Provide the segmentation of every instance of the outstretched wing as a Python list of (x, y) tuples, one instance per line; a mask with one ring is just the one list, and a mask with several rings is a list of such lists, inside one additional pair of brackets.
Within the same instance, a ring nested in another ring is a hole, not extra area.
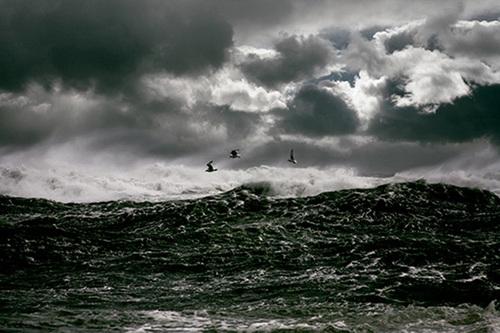
[(293, 160), (294, 160), (294, 151), (295, 150), (291, 149), (290, 154), (290, 159)]

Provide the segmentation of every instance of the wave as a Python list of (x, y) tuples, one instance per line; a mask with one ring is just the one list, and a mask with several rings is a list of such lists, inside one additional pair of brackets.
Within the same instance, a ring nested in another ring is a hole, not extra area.
[[(466, 301), (483, 305), (496, 297), (499, 259), (498, 246), (500, 198), (487, 191), (419, 182), (388, 184), (371, 189), (343, 190), (299, 198), (275, 198), (266, 196), (274, 189), (265, 182), (248, 184), (218, 195), (192, 200), (156, 202), (111, 202), (88, 204), (67, 204), (37, 199), (0, 197), (0, 273), (47, 265), (67, 265), (87, 270), (122, 271), (182, 272), (188, 273), (223, 271), (232, 273), (242, 269), (249, 271), (257, 270), (290, 269), (306, 279), (307, 285), (327, 278), (333, 288), (341, 288), (323, 274), (336, 275), (350, 285), (351, 274), (366, 273), (355, 285), (367, 284), (371, 286), (361, 297), (381, 301), (394, 299), (424, 301), (428, 304), (438, 303), (445, 299), (452, 303)], [(441, 292), (437, 295), (422, 292), (422, 286)], [(355, 290), (344, 294), (353, 300), (359, 296)], [(270, 277), (266, 281), (280, 282), (281, 276)], [(309, 269), (315, 271), (315, 275), (301, 275)], [(392, 287), (384, 291), (381, 299), (379, 288)], [(377, 274), (377, 279), (371, 280), (372, 274)]]
[(101, 168), (86, 168), (66, 164), (32, 163), (21, 165), (0, 165), (0, 194), (12, 196), (42, 198), (64, 202), (93, 202), (119, 200), (154, 201), (195, 198), (219, 194), (245, 184), (267, 184), (266, 193), (271, 196), (284, 197), (297, 197), (310, 196), (329, 191), (356, 188), (371, 188), (384, 183), (413, 181), (419, 179), (425, 179), (432, 183), (444, 182), (455, 185), (488, 189), (500, 196), (500, 175), (489, 169), (470, 171), (439, 168), (401, 172), (392, 177), (360, 176), (354, 169), (335, 167), (321, 169), (313, 168), (280, 167), (262, 166), (236, 170), (223, 170), (213, 173), (206, 173), (203, 168), (180, 165), (170, 165), (162, 163), (152, 163), (148, 166), (133, 166), (127, 169), (115, 167)]
[(222, 170), (215, 173), (207, 173), (202, 169), (180, 165), (174, 166), (157, 163), (150, 166), (131, 170), (106, 170), (84, 169), (72, 167), (44, 167), (24, 166), (18, 167), (0, 166), (0, 194), (13, 196), (42, 198), (64, 202), (89, 202), (119, 200), (154, 201), (194, 198), (222, 193), (244, 184), (260, 183), (267, 182), (270, 188), (268, 192), (272, 196), (289, 197), (311, 196), (326, 191), (350, 188), (363, 188), (376, 186), (388, 180), (383, 178), (357, 176), (353, 170), (341, 168), (322, 169), (308, 168), (285, 168), (262, 166), (239, 170)]
[(250, 182), (223, 193), (198, 199), (157, 202), (118, 201), (80, 204), (0, 196), (0, 282), (5, 292), (0, 292), (0, 302), (5, 310), (0, 328), (6, 331), (29, 330), (51, 331), (56, 327), (88, 326), (100, 331), (109, 331), (121, 327), (130, 332), (200, 330), (233, 331), (318, 331), (402, 331), (407, 330), (448, 332), (497, 331), (499, 323), (495, 303), (499, 298), (499, 272), (500, 198), (491, 192), (442, 184), (429, 184), (424, 181), (385, 184), (372, 189), (348, 189), (304, 197), (276, 198), (274, 182)]

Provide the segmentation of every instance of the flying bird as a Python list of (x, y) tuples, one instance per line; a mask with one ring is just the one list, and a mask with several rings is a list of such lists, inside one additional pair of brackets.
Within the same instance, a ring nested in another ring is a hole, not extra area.
[(233, 158), (239, 158), (241, 157), (239, 153), (239, 149), (235, 149), (230, 152), (230, 156), (228, 157)]
[(291, 149), (290, 154), (290, 159), (289, 157), (288, 162), (292, 163), (293, 164), (297, 164), (297, 161), (294, 156), (294, 151), (295, 150)]
[(207, 169), (204, 171), (209, 172), (213, 172), (218, 170), (214, 168), (212, 164), (213, 164), (213, 161), (209, 161), (206, 165), (207, 165)]

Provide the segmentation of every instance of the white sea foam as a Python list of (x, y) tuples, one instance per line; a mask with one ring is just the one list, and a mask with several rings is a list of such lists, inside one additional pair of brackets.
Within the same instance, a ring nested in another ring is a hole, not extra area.
[[(230, 318), (211, 316), (205, 311), (194, 311), (191, 313), (184, 313), (173, 311), (162, 311), (156, 310), (154, 311), (145, 311), (141, 313), (142, 317), (147, 318), (149, 322), (139, 327), (131, 328), (127, 328), (127, 332), (131, 333), (154, 332), (199, 332), (207, 330), (227, 330), (237, 332), (271, 332), (277, 330), (301, 330), (310, 331), (319, 330), (326, 325), (318, 323), (311, 324), (292, 319), (255, 319), (251, 321), (241, 318)], [(337, 328), (337, 323), (329, 325)]]
[(443, 182), (463, 186), (484, 188), (500, 194), (500, 173), (495, 171), (492, 166), (471, 169), (463, 168), (455, 170), (444, 165), (437, 168), (413, 170), (400, 173), (392, 177), (366, 177), (358, 175), (354, 169), (333, 167), (320, 169), (312, 168), (262, 166), (236, 170), (220, 168), (219, 172), (207, 173), (203, 168), (154, 162), (122, 168), (117, 166), (95, 167), (85, 167), (73, 165), (43, 162), (37, 163), (30, 162), (19, 165), (12, 163), (0, 163), (0, 194), (14, 196), (43, 198), (65, 202), (86, 202), (116, 200), (149, 200), (153, 201), (192, 198), (216, 194), (230, 190), (240, 185), (257, 182), (269, 182), (273, 195), (281, 197), (308, 196), (323, 192), (344, 189), (373, 187), (384, 183), (410, 181), (423, 178), (432, 183)]
[(263, 166), (239, 170), (222, 170), (212, 173), (206, 173), (203, 168), (196, 168), (179, 165), (169, 165), (157, 163), (148, 166), (131, 170), (109, 169), (103, 170), (68, 167), (23, 165), (18, 167), (14, 166), (0, 166), (0, 194), (25, 197), (37, 197), (66, 202), (83, 202), (128, 199), (133, 200), (162, 200), (199, 197), (223, 192), (244, 184), (256, 182), (269, 182), (272, 188), (272, 193), (277, 196), (305, 196), (338, 189), (371, 187), (387, 181), (388, 179), (357, 176), (353, 170), (347, 169), (284, 168)]
[(434, 183), (438, 182), (467, 187), (472, 187), (490, 190), (500, 196), (500, 164), (499, 155), (496, 149), (490, 147), (485, 149), (479, 150), (471, 154), (465, 154), (457, 157), (437, 166), (414, 169), (399, 173), (394, 177), (397, 179), (425, 179), (430, 183)]
[[(476, 306), (454, 308), (448, 307), (417, 307), (412, 305), (405, 307), (396, 307), (389, 305), (376, 305), (367, 315), (363, 310), (348, 315), (338, 312), (338, 317), (324, 318), (320, 316), (299, 319), (289, 318), (258, 318), (230, 317), (210, 314), (206, 311), (187, 311), (183, 312), (154, 310), (150, 311), (142, 311), (137, 314), (145, 323), (135, 327), (125, 327), (126, 332), (133, 333), (160, 332), (200, 332), (207, 331), (256, 332), (271, 332), (279, 330), (294, 331), (367, 331), (408, 332), (459, 332), (480, 331), (497, 332), (499, 327), (498, 315), (493, 302), (484, 310)], [(461, 318), (469, 318), (472, 316), (483, 319), (476, 322), (465, 321)]]

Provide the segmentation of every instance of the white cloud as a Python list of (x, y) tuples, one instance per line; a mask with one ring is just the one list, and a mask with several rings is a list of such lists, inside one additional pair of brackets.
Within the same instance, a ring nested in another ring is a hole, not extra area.
[(246, 57), (254, 55), (262, 59), (268, 59), (277, 57), (280, 54), (276, 50), (268, 48), (260, 48), (249, 45), (241, 45), (234, 48), (233, 57), (234, 55), (236, 63), (246, 60)]
[(168, 74), (158, 74), (154, 75), (149, 75), (143, 79), (144, 94), (151, 99), (156, 100), (161, 100), (166, 98), (175, 100), (182, 103), (183, 107), (187, 111), (195, 105), (199, 101), (207, 101), (210, 97), (210, 81), (205, 77), (200, 77), (195, 79), (188, 77), (178, 77)]
[(377, 77), (383, 76), (387, 70), (389, 59), (387, 54), (383, 45), (375, 40), (368, 41), (357, 33), (353, 33), (348, 47), (341, 55), (340, 60), (346, 64), (348, 68), (354, 71), (359, 71), (364, 70), (371, 75)]
[(287, 106), (281, 93), (275, 90), (268, 91), (264, 88), (248, 82), (248, 81), (242, 79), (237, 81), (222, 81), (213, 87), (211, 102), (217, 105), (230, 105), (233, 109), (238, 110), (254, 112), (265, 112), (275, 108), (283, 108)]
[[(436, 50), (432, 51), (419, 47), (410, 46), (388, 55), (384, 49), (383, 41), (391, 32), (376, 34), (376, 39), (369, 41), (357, 37), (349, 47), (343, 57), (351, 69), (360, 70), (360, 75), (352, 88), (345, 84), (343, 89), (351, 99), (351, 103), (359, 113), (360, 119), (368, 120), (373, 116), (381, 102), (379, 97), (385, 81), (389, 79), (403, 81), (404, 96), (395, 96), (394, 100), (397, 106), (426, 106), (452, 102), (455, 98), (466, 95), (470, 92), (470, 88), (464, 80), (463, 75), (474, 82), (493, 82), (491, 71), (480, 62), (475, 62), (466, 64), (462, 61), (458, 61)], [(474, 77), (469, 73), (482, 74), (478, 77)], [(406, 28), (413, 27), (409, 24)]]
[(406, 96), (396, 98), (398, 106), (407, 106), (411, 105), (418, 106), (429, 104), (451, 103), (456, 98), (469, 94), (471, 90), (467, 82), (479, 84), (491, 84), (500, 83), (500, 74), (479, 60), (461, 57), (453, 58), (437, 50), (431, 51), (421, 48), (409, 47), (401, 51), (396, 52), (391, 55), (391, 77), (406, 77), (405, 88)]
[[(420, 20), (412, 21), (405, 24), (393, 27), (388, 28), (382, 31), (376, 32), (373, 37), (375, 42), (382, 48), (393, 39), (399, 39), (403, 42), (407, 42), (408, 43), (413, 42), (419, 28), (421, 28), (425, 23), (425, 19)], [(407, 45), (401, 45), (401, 49), (402, 48)]]
[[(373, 40), (366, 40), (355, 34), (349, 46), (341, 58), (352, 71), (360, 70), (365, 76), (359, 83), (359, 89), (349, 89), (349, 85), (344, 86), (353, 104), (360, 114), (362, 120), (368, 114), (373, 115), (379, 89), (368, 89), (368, 93), (362, 93), (367, 87), (361, 86), (366, 82), (366, 77), (377, 79), (385, 78), (403, 83), (404, 96), (393, 96), (397, 106), (417, 106), (429, 111), (435, 109), (440, 103), (452, 103), (456, 98), (470, 94), (470, 84), (486, 85), (500, 83), (500, 72), (496, 66), (496, 59), (493, 52), (488, 53), (489, 59), (474, 54), (486, 51), (479, 45), (482, 35), (488, 44), (500, 43), (500, 22), (463, 21), (450, 25), (453, 20), (451, 16), (440, 22), (437, 37), (445, 46), (444, 50), (429, 50), (422, 36), (429, 36), (429, 23), (422, 19), (376, 33)], [(471, 47), (466, 51), (459, 53), (467, 42)], [(498, 48), (492, 47), (499, 54), (500, 44)], [(386, 47), (390, 48), (391, 53), (386, 53)], [(371, 102), (366, 102), (371, 94)], [(365, 106), (372, 105), (371, 109)], [(494, 34), (496, 28), (499, 32)]]
[(352, 87), (347, 81), (335, 81), (328, 84), (330, 87), (345, 98), (353, 109), (356, 111), (362, 127), (364, 129), (376, 113), (380, 110), (383, 99), (384, 88), (386, 87), (387, 82), (387, 78), (383, 76), (379, 78), (373, 78), (363, 69), (356, 78)]
[(220, 106), (227, 105), (236, 111), (259, 112), (266, 112), (275, 108), (282, 108), (286, 106), (286, 98), (283, 93), (277, 90), (264, 88), (248, 81), (239, 70), (229, 64), (228, 66), (208, 76), (204, 76), (195, 78), (187, 77), (177, 77), (167, 74), (162, 74), (146, 77), (143, 81), (145, 87), (145, 92), (153, 99), (170, 98), (181, 102), (188, 109), (192, 107), (197, 103), (209, 103)]
[(452, 102), (455, 98), (466, 95), (470, 92), (469, 86), (465, 83), (459, 70), (454, 63), (454, 60), (443, 54), (437, 51), (431, 51), (420, 48), (415, 48), (411, 47), (395, 53), (391, 56), (394, 68), (398, 68), (400, 72), (395, 74), (407, 77), (406, 83), (404, 88), (406, 93), (403, 97), (396, 96), (395, 101), (397, 106), (423, 106), (427, 104), (433, 104), (448, 103)]

